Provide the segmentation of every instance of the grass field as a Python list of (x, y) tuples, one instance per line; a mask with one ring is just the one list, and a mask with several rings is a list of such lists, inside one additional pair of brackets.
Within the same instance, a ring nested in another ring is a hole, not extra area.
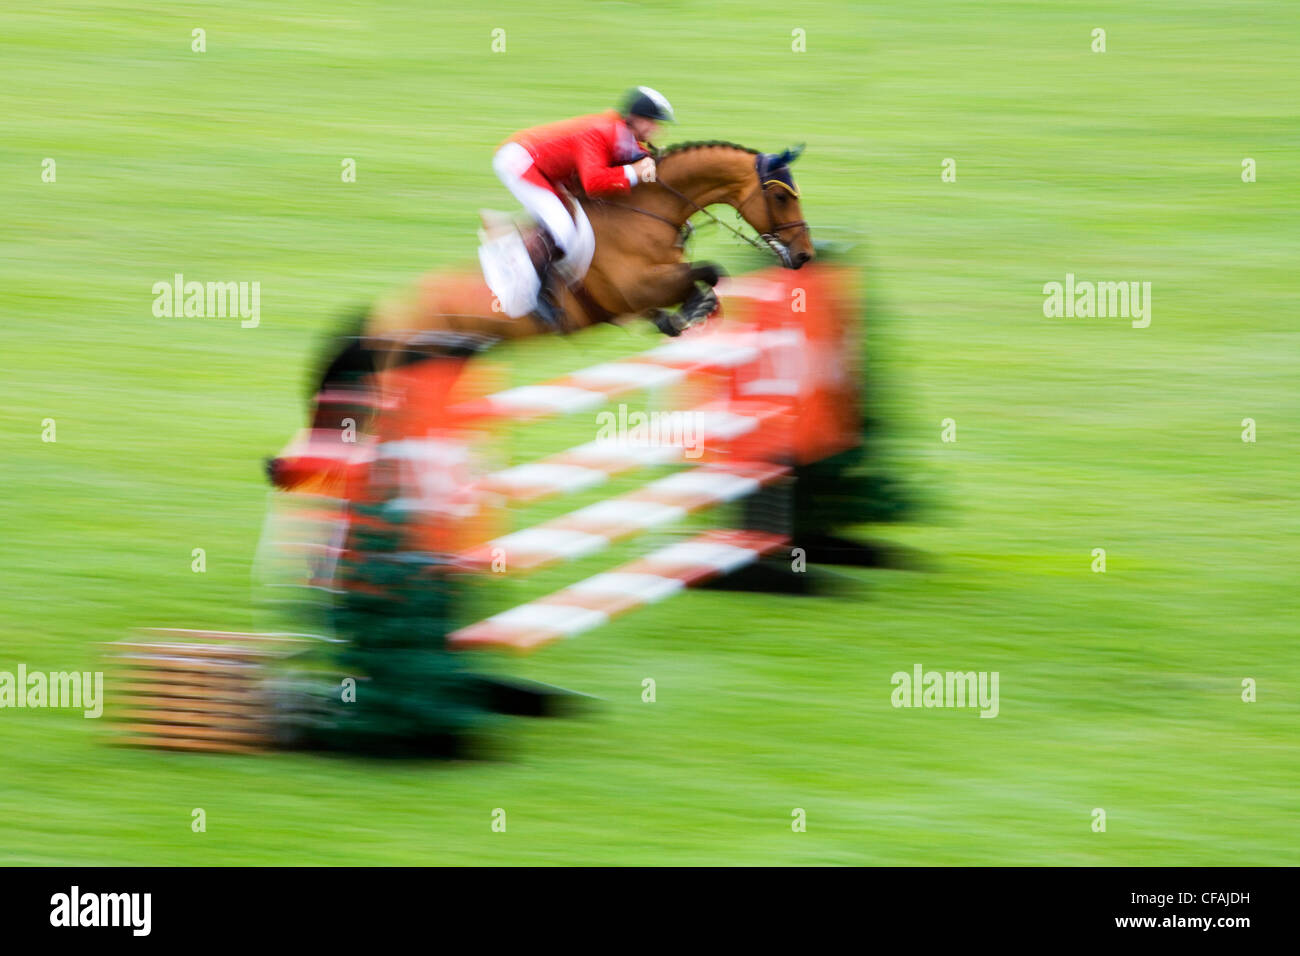
[[(0, 710), (0, 864), (922, 864), (1239, 865), (1300, 863), (1300, 664), (1295, 647), (1297, 542), (1297, 137), (1299, 7), (1288, 3), (695, 3), (489, 4), (452, 8), (322, 2), (177, 4), (160, 13), (122, 3), (57, 3), (0, 12), (1, 139), (0, 670), (97, 669), (100, 643), (141, 625), (252, 628), (249, 574), (266, 500), (259, 464), (300, 426), (304, 378), (317, 342), (340, 312), (473, 254), (476, 209), (508, 204), (488, 165), (492, 148), (516, 127), (603, 107), (633, 82), (662, 88), (682, 119), (667, 141), (723, 137), (767, 150), (807, 141), (796, 171), (816, 234), (857, 241), (872, 299), (871, 356), (894, 464), (928, 505), (918, 523), (860, 530), (930, 554), (928, 571), (857, 571), (844, 595), (818, 600), (694, 593), (498, 670), (555, 682), (605, 699), (591, 719), (506, 725), (498, 758), (468, 763), (400, 763), (311, 756), (185, 757), (110, 748), (103, 724), (66, 711)], [(890, 707), (890, 674), (914, 666), (1000, 672), (1001, 715)], [(1069, 273), (1088, 280), (1152, 282), (1153, 320), (1044, 318), (1042, 286)], [(153, 282), (186, 278), (261, 282), (261, 321), (153, 318)], [(610, 330), (519, 350), (513, 365), (533, 380), (647, 343)], [(642, 678), (656, 678), (658, 702), (641, 703)], [(1107, 549), (1107, 573), (1091, 572), (1093, 548)], [(190, 832), (194, 807), (206, 809), (207, 833)], [(507, 833), (490, 830), (495, 807), (508, 810)], [(357, 182), (341, 183), (342, 159), (356, 159)], [(807, 811), (807, 832), (791, 832), (792, 808)], [(956, 420), (957, 443), (939, 441), (944, 418)], [(202, 547), (208, 572), (191, 573), (191, 549)], [(206, 29), (206, 53), (191, 52), (192, 29)], [(1257, 161), (1258, 181), (1242, 182), (1242, 159)], [(1257, 442), (1241, 441), (1243, 418), (1257, 422)], [(1243, 679), (1257, 681), (1258, 701), (1242, 702)], [(56, 420), (57, 443), (40, 440), (45, 418)], [(956, 159), (957, 181), (941, 181), (943, 159)], [(1093, 808), (1107, 811), (1106, 832), (1092, 832)], [(1096, 27), (1106, 29), (1107, 52), (1091, 52)]]

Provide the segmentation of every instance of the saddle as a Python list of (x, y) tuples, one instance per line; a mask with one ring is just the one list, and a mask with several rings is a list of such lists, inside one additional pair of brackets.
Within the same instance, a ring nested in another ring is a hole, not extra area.
[[(531, 313), (542, 290), (537, 267), (549, 257), (549, 241), (544, 230), (530, 223), (523, 224), (510, 215), (482, 209), (479, 256), (484, 278), (505, 313), (515, 319)], [(587, 258), (582, 267), (588, 265), (590, 253), (584, 255), (585, 249), (564, 255), (555, 265), (556, 272), (593, 321), (609, 321), (617, 315), (596, 302), (581, 280), (574, 277), (577, 259)]]
[[(542, 290), (536, 264), (544, 260), (547, 242), (544, 231), (531, 223), (500, 212), (482, 210), (479, 255), (484, 279), (503, 311), (512, 318), (521, 318), (532, 313)], [(712, 287), (699, 283), (695, 294), (676, 312), (658, 308), (646, 315), (661, 333), (673, 337), (717, 313), (719, 300)], [(571, 252), (554, 265), (556, 272), (593, 323), (610, 322), (620, 314), (609, 310), (596, 301), (580, 278), (575, 278), (574, 270), (565, 267), (575, 256)], [(592, 252), (588, 251), (580, 273), (585, 273)]]

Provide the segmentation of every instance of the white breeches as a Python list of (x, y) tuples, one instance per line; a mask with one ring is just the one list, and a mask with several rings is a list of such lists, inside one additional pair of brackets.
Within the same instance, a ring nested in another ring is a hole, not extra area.
[[(557, 266), (574, 281), (582, 278), (590, 265), (594, 250), (595, 236), (589, 221), (580, 205), (575, 204), (575, 214), (571, 216), (563, 201), (551, 189), (525, 178), (534, 165), (532, 157), (524, 147), (516, 143), (507, 143), (496, 152), (493, 161), (493, 168), (502, 182), (536, 222), (546, 229), (564, 254)], [(539, 171), (532, 171), (533, 178), (543, 179)]]

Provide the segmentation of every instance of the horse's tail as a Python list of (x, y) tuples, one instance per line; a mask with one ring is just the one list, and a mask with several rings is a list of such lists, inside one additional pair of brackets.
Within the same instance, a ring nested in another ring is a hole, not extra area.
[(377, 369), (376, 356), (363, 339), (369, 310), (359, 309), (345, 315), (319, 348), (308, 379), (309, 429), (280, 456), (266, 460), (266, 474), (273, 485), (283, 490), (298, 490), (320, 484), (336, 471), (340, 458), (337, 447), (350, 440), (342, 436), (364, 432), (369, 420), (373, 402), (368, 377)]
[(369, 310), (361, 307), (346, 314), (318, 351), (309, 382), (308, 400), (313, 402), (321, 392), (331, 388), (361, 389), (363, 380), (375, 371), (375, 353), (365, 346), (364, 336)]

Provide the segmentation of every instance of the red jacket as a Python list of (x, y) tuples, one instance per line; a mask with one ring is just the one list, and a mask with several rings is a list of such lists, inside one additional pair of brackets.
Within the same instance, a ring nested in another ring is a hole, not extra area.
[(631, 186), (622, 166), (645, 155), (645, 151), (616, 110), (603, 113), (578, 117), (525, 130), (512, 136), (510, 141), (520, 144), (532, 155), (536, 167), (551, 183), (562, 185), (577, 181), (587, 195), (606, 195), (628, 192)]

